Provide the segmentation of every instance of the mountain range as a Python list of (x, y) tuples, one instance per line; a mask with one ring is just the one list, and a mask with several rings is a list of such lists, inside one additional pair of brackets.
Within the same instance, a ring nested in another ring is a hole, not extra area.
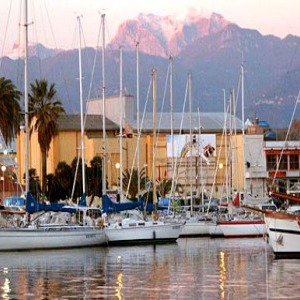
[[(210, 16), (192, 15), (183, 20), (179, 20), (172, 16), (158, 16), (151, 14), (140, 14), (136, 19), (128, 20), (121, 24), (116, 34), (107, 46), (105, 54), (106, 84), (106, 96), (119, 95), (119, 49), (121, 44), (123, 49), (123, 86), (126, 93), (136, 96), (136, 46), (138, 40), (140, 79), (140, 106), (143, 110), (147, 102), (146, 110), (151, 112), (151, 93), (148, 92), (153, 67), (157, 70), (157, 86), (158, 110), (168, 111), (170, 107), (169, 100), (169, 87), (166, 87), (166, 80), (169, 69), (169, 57), (173, 56), (173, 94), (175, 111), (188, 110), (188, 104), (183, 108), (187, 93), (186, 89), (188, 72), (192, 74), (193, 109), (205, 112), (214, 111), (222, 112), (224, 108), (224, 89), (227, 101), (230, 93), (235, 94), (237, 99), (236, 115), (241, 116), (241, 92), (240, 83), (241, 65), (244, 64), (244, 73), (245, 117), (251, 119), (255, 117), (267, 121), (272, 127), (284, 127), (289, 124), (299, 91), (300, 73), (300, 37), (289, 35), (282, 39), (272, 35), (262, 35), (256, 30), (242, 28), (213, 12)], [(58, 95), (68, 113), (79, 113), (78, 50), (48, 49), (40, 45), (30, 45), (29, 78), (31, 82), (38, 78), (46, 78), (50, 83), (54, 82), (58, 91)], [(102, 77), (101, 49), (86, 48), (82, 49), (83, 83), (83, 99), (101, 97), (102, 89)], [(11, 79), (19, 89), (23, 91), (23, 64), (21, 59), (13, 59), (16, 55), (8, 55), (2, 58), (0, 65), (0, 75)], [(18, 52), (15, 46), (14, 53)]]

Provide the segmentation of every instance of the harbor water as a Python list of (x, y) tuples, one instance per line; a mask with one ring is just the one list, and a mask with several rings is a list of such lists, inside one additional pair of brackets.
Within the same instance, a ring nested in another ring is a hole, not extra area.
[(112, 247), (103, 247), (60, 250), (35, 251), (0, 253), (1, 275), (0, 274), (1, 299), (152, 299), (238, 299), (300, 299), (300, 260), (293, 259), (275, 260), (270, 247), (265, 242), (262, 238), (240, 239), (181, 238), (175, 243), (155, 246), (151, 245)]

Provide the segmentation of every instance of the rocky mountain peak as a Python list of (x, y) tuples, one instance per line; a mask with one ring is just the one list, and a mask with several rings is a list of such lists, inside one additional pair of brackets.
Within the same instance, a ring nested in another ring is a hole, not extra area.
[(109, 45), (110, 49), (118, 49), (121, 44), (125, 50), (132, 51), (134, 50), (137, 40), (139, 41), (140, 49), (143, 52), (147, 54), (156, 56), (167, 57), (171, 54), (175, 56), (179, 54), (186, 46), (198, 39), (207, 35), (213, 34), (225, 28), (230, 22), (226, 20), (219, 14), (213, 13), (208, 17), (202, 15), (192, 14), (190, 12), (184, 20), (180, 20), (174, 16), (159, 16), (151, 14), (140, 14), (136, 19), (128, 20), (121, 24), (116, 35)]

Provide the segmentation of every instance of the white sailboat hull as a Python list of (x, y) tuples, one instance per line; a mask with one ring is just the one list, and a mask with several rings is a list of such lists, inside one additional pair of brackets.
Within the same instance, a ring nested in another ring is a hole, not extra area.
[(244, 221), (224, 221), (218, 222), (214, 225), (210, 226), (209, 231), (210, 235), (213, 237), (221, 236), (226, 237), (258, 237), (264, 235), (266, 232), (266, 227), (264, 222), (259, 220), (252, 220), (246, 221), (242, 220)]
[(184, 237), (193, 236), (202, 236), (209, 235), (209, 227), (211, 223), (206, 221), (187, 221), (183, 226), (180, 236), (186, 236)]
[(300, 226), (299, 222), (297, 218), (291, 219), (285, 219), (270, 217), (265, 215), (265, 220), (267, 228), (268, 237), (268, 241), (273, 250), (276, 257), (300, 257)]
[(145, 225), (138, 225), (138, 222), (136, 225), (120, 226), (116, 224), (111, 225), (105, 228), (105, 232), (107, 236), (109, 244), (114, 244), (147, 243), (152, 243), (175, 242), (178, 238), (182, 229), (182, 224), (169, 224), (150, 222), (145, 222)]
[(99, 246), (107, 243), (107, 239), (104, 230), (96, 227), (68, 226), (64, 227), (61, 226), (57, 227), (26, 228), (11, 229), (11, 228), (0, 229), (0, 251), (13, 250), (28, 250), (41, 249), (64, 248), (84, 247), (91, 246)]

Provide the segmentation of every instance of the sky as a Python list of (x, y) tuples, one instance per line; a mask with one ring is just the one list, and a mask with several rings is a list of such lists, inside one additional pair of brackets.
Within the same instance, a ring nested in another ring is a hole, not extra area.
[[(106, 16), (106, 39), (110, 40), (115, 34), (120, 23), (127, 19), (136, 18), (139, 13), (151, 13), (159, 15), (172, 15), (182, 19), (188, 14), (193, 13), (208, 15), (212, 12), (219, 13), (226, 19), (238, 25), (243, 28), (256, 29), (263, 34), (272, 34), (282, 38), (289, 34), (300, 36), (300, 0), (153, 0), (149, 1), (141, 0), (28, 0), (28, 6), (29, 14), (28, 21), (33, 23), (29, 26), (29, 41), (38, 42), (50, 48), (58, 48), (69, 49), (78, 47), (77, 36), (78, 28), (77, 16), (82, 16), (81, 21), (83, 33), (83, 46), (89, 46), (96, 47), (100, 25), (100, 17), (103, 12)], [(21, 10), (21, 0), (1, 0), (0, 21), (0, 54), (10, 53), (14, 43), (22, 42), (23, 28), (19, 24), (23, 25)]]

